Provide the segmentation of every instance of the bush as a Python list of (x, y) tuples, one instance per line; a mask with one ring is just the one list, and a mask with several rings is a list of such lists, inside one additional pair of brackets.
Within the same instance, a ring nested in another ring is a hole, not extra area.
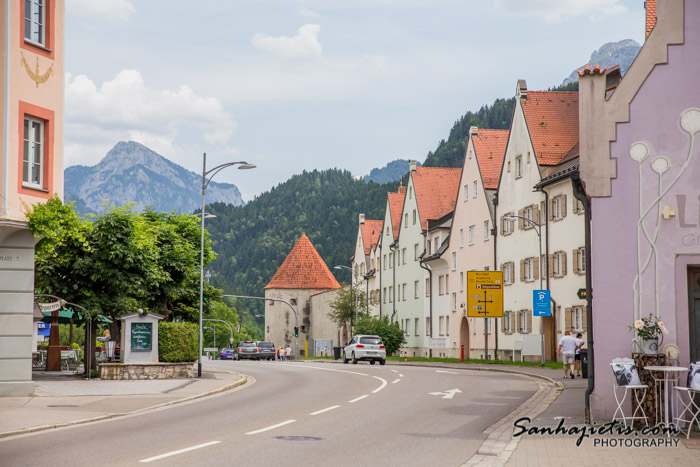
[(399, 328), (398, 323), (390, 323), (387, 316), (380, 317), (363, 315), (356, 324), (354, 334), (367, 334), (380, 336), (385, 344), (387, 356), (393, 355), (405, 342), (404, 332)]
[(164, 362), (195, 362), (198, 358), (198, 328), (196, 324), (184, 322), (163, 322), (162, 320), (159, 324), (159, 361)]

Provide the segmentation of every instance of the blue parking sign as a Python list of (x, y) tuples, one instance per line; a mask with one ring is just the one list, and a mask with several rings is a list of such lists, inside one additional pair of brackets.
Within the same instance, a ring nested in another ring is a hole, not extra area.
[(533, 290), (533, 316), (540, 317), (551, 316), (550, 290)]

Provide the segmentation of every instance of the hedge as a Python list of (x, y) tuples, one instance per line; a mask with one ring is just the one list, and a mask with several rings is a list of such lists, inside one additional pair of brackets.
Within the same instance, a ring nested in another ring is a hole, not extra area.
[(159, 324), (159, 361), (164, 362), (195, 362), (198, 358), (198, 328), (196, 324), (184, 322), (165, 322), (161, 321)]

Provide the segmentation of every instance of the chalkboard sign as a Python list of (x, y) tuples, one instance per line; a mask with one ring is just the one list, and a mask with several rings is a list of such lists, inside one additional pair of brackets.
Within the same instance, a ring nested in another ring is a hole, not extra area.
[(131, 351), (150, 351), (152, 348), (152, 323), (131, 323)]

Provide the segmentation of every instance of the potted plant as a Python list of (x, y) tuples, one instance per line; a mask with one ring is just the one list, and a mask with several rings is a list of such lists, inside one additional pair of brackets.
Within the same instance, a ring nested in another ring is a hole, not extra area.
[[(643, 353), (648, 354), (657, 354), (660, 346), (663, 341), (663, 334), (668, 334), (668, 331), (663, 322), (658, 320), (658, 317), (650, 315), (648, 316), (642, 316), (640, 320), (635, 321), (634, 326), (629, 326), (629, 330), (634, 332), (637, 341), (637, 345), (641, 348)], [(661, 337), (661, 344), (659, 341), (658, 337)]]

